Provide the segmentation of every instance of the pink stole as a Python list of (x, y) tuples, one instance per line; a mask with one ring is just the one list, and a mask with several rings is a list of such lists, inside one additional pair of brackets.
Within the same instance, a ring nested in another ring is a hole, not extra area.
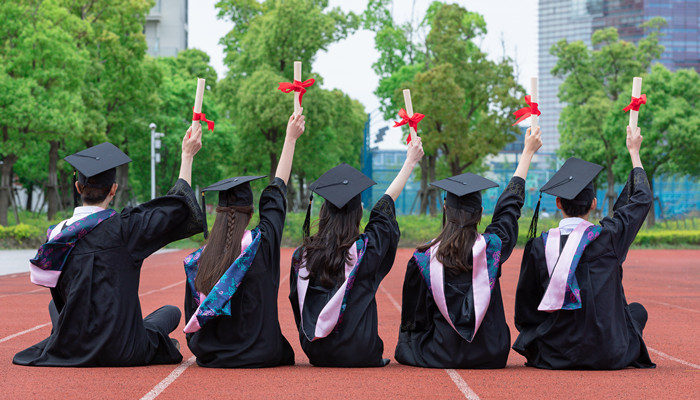
[(550, 229), (547, 237), (547, 241), (545, 245), (545, 253), (546, 263), (550, 280), (544, 295), (538, 307), (538, 311), (553, 312), (562, 309), (564, 304), (568, 278), (570, 273), (570, 269), (577, 249), (587, 228), (593, 224), (584, 220), (577, 225), (569, 236), (560, 255), (559, 253), (561, 233), (559, 228)]
[(468, 342), (472, 341), (487, 311), (490, 302), (491, 294), (491, 290), (489, 280), (486, 249), (486, 242), (483, 236), (479, 234), (472, 249), (473, 258), (472, 277), (472, 288), (475, 319), (474, 331), (471, 338), (464, 338), (458, 331), (449, 315), (446, 302), (444, 290), (444, 266), (438, 261), (436, 256), (440, 243), (433, 245), (430, 250), (430, 282), (432, 295), (441, 314), (454, 330)]
[(349, 260), (345, 266), (345, 280), (342, 285), (323, 308), (318, 317), (314, 332), (314, 338), (309, 338), (303, 327), (303, 317), (304, 303), (309, 284), (309, 279), (306, 279), (309, 273), (306, 267), (306, 259), (304, 258), (298, 271), (297, 287), (300, 317), (300, 323), (302, 330), (309, 341), (313, 341), (318, 339), (327, 337), (333, 330), (337, 324), (341, 312), (341, 308), (346, 291), (349, 276), (356, 266), (358, 257), (356, 244), (354, 242), (348, 251), (349, 253)]

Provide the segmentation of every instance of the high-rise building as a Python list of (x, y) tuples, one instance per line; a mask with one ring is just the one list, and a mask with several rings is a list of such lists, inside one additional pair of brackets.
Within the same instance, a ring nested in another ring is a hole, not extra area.
[(146, 17), (146, 22), (144, 29), (148, 46), (148, 53), (154, 57), (165, 56), (176, 56), (178, 52), (187, 49), (188, 45), (188, 0), (156, 0), (156, 3), (149, 13)]
[(553, 77), (550, 72), (558, 60), (550, 54), (551, 47), (563, 38), (570, 42), (580, 40), (590, 46), (592, 33), (596, 30), (611, 27), (617, 28), (621, 39), (635, 43), (645, 35), (640, 25), (654, 17), (660, 16), (666, 19), (668, 26), (662, 29), (660, 42), (666, 49), (658, 61), (671, 70), (682, 68), (694, 68), (700, 73), (700, 0), (539, 0), (539, 46), (538, 50), (539, 104), (543, 113), (539, 120), (543, 133), (543, 151), (548, 152), (557, 151), (559, 134), (557, 128), (560, 113), (564, 106), (558, 99), (558, 88), (563, 80)]

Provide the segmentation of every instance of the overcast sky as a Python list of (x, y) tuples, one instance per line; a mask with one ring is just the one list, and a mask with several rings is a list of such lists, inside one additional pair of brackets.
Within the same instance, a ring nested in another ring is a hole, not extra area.
[[(469, 10), (482, 14), (486, 20), (488, 33), (479, 46), (493, 59), (500, 59), (503, 54), (502, 41), (505, 45), (505, 53), (517, 61), (519, 82), (525, 87), (529, 87), (529, 77), (537, 75), (537, 0), (460, 0), (444, 2), (460, 4)], [(318, 53), (312, 69), (323, 77), (325, 89), (338, 88), (363, 104), (368, 113), (376, 109), (380, 103), (373, 93), (378, 83), (378, 79), (371, 67), (378, 57), (378, 53), (374, 50), (374, 32), (361, 30), (346, 39), (331, 45), (327, 52)], [(226, 68), (223, 63), (223, 49), (218, 43), (220, 38), (233, 27), (230, 22), (217, 19), (216, 0), (197, 0), (189, 2), (189, 47), (200, 49), (208, 53), (220, 79), (225, 76)], [(421, 19), (432, 0), (395, 0), (393, 8), (394, 18), (402, 22), (411, 19), (411, 10), (415, 5), (414, 20)], [(330, 7), (338, 6), (345, 11), (362, 12), (367, 5), (367, 0), (330, 0)], [(382, 148), (400, 148), (400, 129), (389, 129)], [(384, 126), (383, 122), (377, 121), (373, 128)]]

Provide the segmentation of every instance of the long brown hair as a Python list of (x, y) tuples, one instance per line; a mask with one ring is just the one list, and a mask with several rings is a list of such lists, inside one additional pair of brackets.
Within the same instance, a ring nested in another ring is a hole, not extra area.
[(217, 215), (206, 246), (201, 255), (198, 272), (195, 279), (195, 287), (198, 292), (208, 294), (216, 283), (241, 252), (241, 239), (253, 213), (253, 206), (229, 206), (216, 208)]
[(441, 262), (448, 273), (452, 276), (472, 270), (472, 248), (476, 240), (478, 234), (477, 227), (481, 219), (482, 214), (480, 209), (474, 213), (451, 207), (446, 205), (444, 209), (444, 225), (439, 235), (432, 242), (417, 247), (417, 251), (424, 252), (436, 243), (441, 242), (436, 256), (437, 260)]
[(349, 249), (357, 240), (360, 234), (359, 227), (362, 216), (362, 210), (361, 203), (351, 202), (341, 209), (326, 201), (322, 206), (320, 211), (317, 234), (304, 238), (304, 248), (306, 256), (306, 267), (309, 272), (308, 279), (316, 278), (324, 288), (331, 288), (343, 281), (345, 265), (349, 257)]

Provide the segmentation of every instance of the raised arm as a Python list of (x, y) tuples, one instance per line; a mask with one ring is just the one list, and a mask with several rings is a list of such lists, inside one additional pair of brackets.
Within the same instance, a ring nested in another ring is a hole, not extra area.
[(627, 126), (627, 134), (626, 143), (631, 159), (633, 168), (643, 168), (642, 163), (640, 157), (640, 149), (643, 138), (641, 135), (641, 131), (638, 126), (633, 133), (631, 126)]
[(187, 131), (183, 139), (182, 145), (181, 164), (179, 178), (184, 180), (191, 185), (191, 176), (193, 161), (193, 159), (197, 152), (201, 149), (202, 145), (201, 139), (202, 133), (200, 124), (193, 124), (195, 127), (194, 132), (191, 126)]
[(416, 164), (420, 161), (424, 154), (420, 137), (415, 137), (408, 146), (407, 156), (402, 168), (396, 177), (387, 189), (385, 193), (391, 197), (394, 201), (398, 198), (413, 170)]
[(276, 171), (275, 176), (283, 180), (286, 185), (287, 183), (291, 172), (296, 140), (304, 133), (305, 120), (305, 116), (301, 114), (304, 108), (301, 108), (298, 113), (295, 113), (290, 116), (286, 132), (285, 140), (279, 162)]
[(536, 152), (542, 145), (541, 134), (540, 127), (536, 127), (535, 132), (531, 132), (531, 128), (527, 129), (524, 140), (524, 149), (517, 168), (514, 175), (525, 180), (533, 157)]

